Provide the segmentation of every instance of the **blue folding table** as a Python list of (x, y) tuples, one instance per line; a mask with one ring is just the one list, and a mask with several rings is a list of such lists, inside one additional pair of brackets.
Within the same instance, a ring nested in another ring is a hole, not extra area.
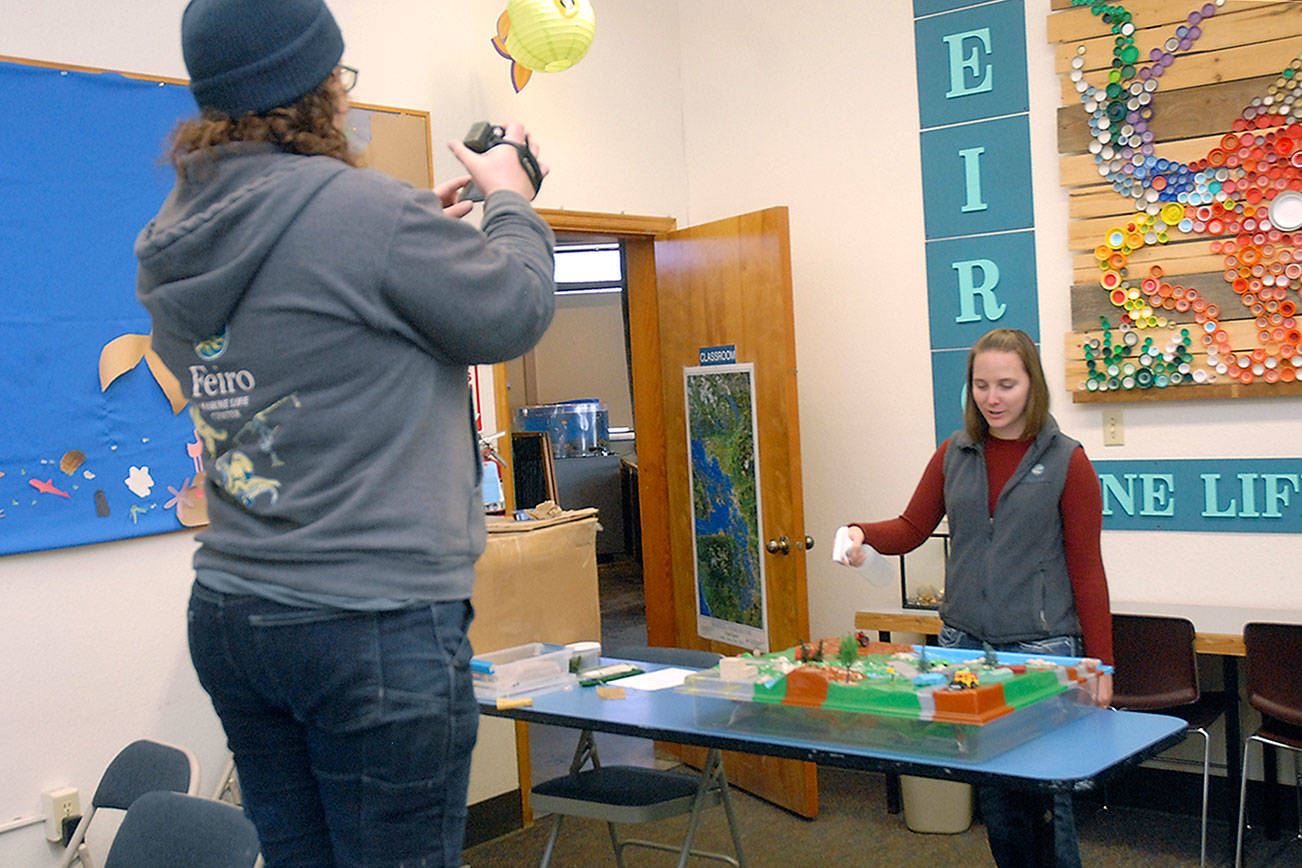
[[(1098, 708), (1086, 709), (1081, 716), (1009, 750), (977, 762), (811, 740), (739, 732), (697, 724), (699, 719), (721, 718), (734, 701), (682, 694), (672, 689), (649, 691), (629, 689), (621, 699), (602, 699), (594, 686), (532, 695), (530, 705), (499, 709), (494, 702), (481, 702), (481, 713), (531, 722), (734, 751), (783, 757), (854, 769), (904, 774), (982, 784), (996, 783), (1041, 793), (1047, 802), (1055, 792), (1087, 792), (1123, 768), (1143, 761), (1182, 741), (1186, 723), (1176, 717)], [(698, 703), (718, 703), (720, 714), (707, 713), (698, 715)], [(1051, 852), (1051, 836), (1038, 844), (1041, 853)], [(637, 664), (645, 670), (660, 668), (651, 664)]]

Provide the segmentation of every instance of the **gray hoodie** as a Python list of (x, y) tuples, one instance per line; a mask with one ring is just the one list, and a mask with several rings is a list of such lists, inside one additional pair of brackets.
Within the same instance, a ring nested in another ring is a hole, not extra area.
[(302, 596), (407, 601), (469, 598), (474, 564), (485, 545), (478, 452), (469, 403), (467, 366), (509, 360), (533, 347), (553, 315), (552, 232), (520, 195), (494, 192), (485, 204), (482, 230), (445, 216), (438, 198), (373, 171), (352, 168), (333, 158), (284, 154), (267, 145), (241, 144), (221, 148), (221, 159), (191, 164), (155, 218), (137, 237), (138, 297), (153, 319), (153, 347), (182, 385), (204, 452), (210, 525), (199, 533), (195, 566)]

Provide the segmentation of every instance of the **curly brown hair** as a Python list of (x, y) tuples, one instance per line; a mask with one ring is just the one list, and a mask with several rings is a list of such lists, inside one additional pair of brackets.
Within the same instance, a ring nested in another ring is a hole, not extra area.
[(170, 138), (169, 160), (178, 171), (183, 171), (182, 162), (184, 158), (235, 142), (268, 142), (287, 152), (304, 155), (323, 155), (333, 157), (353, 166), (357, 166), (357, 154), (350, 149), (344, 132), (335, 126), (336, 97), (331, 85), (334, 75), (291, 104), (259, 113), (250, 112), (233, 118), (225, 113), (211, 109), (204, 110), (197, 118), (186, 119), (178, 124)]

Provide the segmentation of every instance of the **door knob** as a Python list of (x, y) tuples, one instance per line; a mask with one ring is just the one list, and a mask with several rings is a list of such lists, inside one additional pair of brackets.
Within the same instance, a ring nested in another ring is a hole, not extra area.
[(807, 535), (804, 538), (804, 548), (806, 551), (810, 550), (814, 547), (815, 543), (814, 539)]
[(767, 552), (776, 554), (780, 553), (784, 555), (789, 554), (790, 550), (790, 541), (785, 535), (777, 539), (771, 539), (767, 541), (766, 546)]

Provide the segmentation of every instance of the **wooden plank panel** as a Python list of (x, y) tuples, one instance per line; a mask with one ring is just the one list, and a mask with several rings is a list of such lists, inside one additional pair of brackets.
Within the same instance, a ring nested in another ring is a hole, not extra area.
[[(1170, 91), (1163, 88), (1154, 103), (1155, 116), (1149, 123), (1157, 145), (1230, 129), (1231, 124), (1253, 100), (1266, 92), (1278, 75), (1273, 74)], [(1086, 152), (1093, 138), (1089, 128), (1089, 116), (1078, 99), (1058, 111), (1058, 147), (1060, 154), (1081, 154)], [(1167, 156), (1163, 146), (1160, 156)]]
[[(1103, 240), (1108, 232), (1116, 227), (1126, 230), (1144, 216), (1132, 213), (1121, 217), (1109, 217), (1072, 220), (1068, 230), (1068, 249), (1075, 251), (1093, 251)], [(1168, 242), (1190, 241), (1203, 237), (1193, 233), (1184, 233), (1174, 227), (1169, 227), (1166, 231)]]
[[(1190, 323), (1168, 327), (1137, 330), (1142, 343), (1151, 338), (1155, 347), (1164, 347), (1172, 341), (1179, 341), (1184, 331), (1188, 330), (1192, 339), (1190, 350), (1196, 354), (1203, 352), (1198, 335), (1199, 326)], [(1236, 351), (1250, 350), (1257, 345), (1256, 329), (1251, 319), (1239, 319), (1223, 322), (1222, 326), (1228, 334), (1231, 345)], [(1066, 334), (1065, 345), (1068, 360), (1084, 361), (1084, 344), (1091, 340), (1103, 340), (1106, 330), (1097, 327)], [(1120, 340), (1121, 329), (1110, 329), (1114, 345)]]
[(1163, 401), (1272, 398), (1302, 395), (1302, 382), (1280, 383), (1271, 384), (1260, 382), (1246, 384), (1227, 379), (1199, 385), (1184, 385), (1168, 387), (1164, 389), (1139, 389), (1101, 392), (1071, 391), (1073, 403), (1081, 404), (1126, 403)]
[[(1146, 217), (1133, 198), (1117, 194), (1089, 150), (1093, 138), (1076, 83), (1071, 81), (1073, 61), (1081, 63), (1085, 81), (1105, 85), (1113, 61), (1114, 25), (1069, 0), (1052, 0), (1046, 30), (1060, 78), (1062, 105), (1057, 116), (1060, 180), (1068, 192), (1068, 248), (1072, 252), (1073, 284), (1069, 291), (1073, 332), (1068, 334), (1067, 380), (1075, 401), (1131, 401), (1302, 394), (1298, 382), (1245, 384), (1224, 374), (1214, 384), (1127, 391), (1087, 392), (1084, 387), (1088, 371), (1079, 347), (1102, 322), (1121, 323), (1123, 314), (1100, 283), (1104, 271), (1093, 252), (1111, 228), (1123, 228)], [(1174, 64), (1164, 70), (1152, 99), (1153, 118), (1149, 122), (1156, 146), (1154, 156), (1185, 164), (1204, 159), (1243, 116), (1244, 109), (1283, 83), (1282, 71), (1302, 56), (1302, 3), (1238, 2), (1217, 7), (1215, 15), (1200, 22), (1201, 34), (1187, 53), (1177, 53)], [(1160, 265), (1167, 281), (1192, 289), (1201, 301), (1218, 306), (1215, 321), (1241, 355), (1257, 350), (1272, 376), (1283, 366), (1294, 374), (1287, 333), (1262, 336), (1253, 313), (1225, 277), (1225, 257), (1211, 253), (1210, 237), (1167, 228), (1162, 243), (1148, 244), (1128, 255), (1122, 276), (1129, 287), (1137, 285), (1153, 265)], [(1138, 0), (1125, 4), (1135, 28), (1134, 45), (1144, 65), (1152, 48), (1161, 47), (1195, 7), (1164, 0)], [(1195, 338), (1191, 348), (1193, 369), (1209, 370), (1201, 339), (1205, 330), (1192, 313), (1158, 308), (1153, 313), (1171, 329), (1187, 328)], [(1141, 329), (1134, 334), (1157, 340), (1162, 330)], [(1288, 304), (1299, 304), (1298, 296), (1290, 290)], [(1166, 373), (1156, 366), (1149, 373)]]
[[(1047, 29), (1048, 41), (1052, 43), (1083, 39), (1097, 34), (1100, 26), (1099, 18), (1091, 14), (1088, 6), (1074, 6), (1070, 0), (1052, 0)], [(1131, 13), (1133, 22), (1144, 27), (1183, 22), (1190, 11), (1199, 6), (1195, 3), (1184, 3), (1171, 0), (1131, 0), (1123, 5)], [(1221, 7), (1217, 12), (1216, 17), (1229, 14), (1231, 9), (1235, 12), (1250, 11), (1261, 7), (1282, 5), (1276, 0), (1234, 0), (1232, 7)]]
[[(1119, 323), (1121, 312), (1109, 300), (1107, 292), (1095, 281), (1075, 285), (1070, 289), (1072, 330), (1079, 332), (1084, 329), (1098, 328), (1100, 317), (1106, 317), (1110, 322)], [(1220, 320), (1251, 319), (1252, 315), (1242, 303), (1242, 299), (1225, 280), (1221, 273), (1204, 273), (1179, 276), (1176, 280), (1180, 285), (1196, 289), (1202, 298), (1218, 306), (1221, 312)], [(1194, 314), (1190, 311), (1183, 312), (1164, 308), (1155, 314), (1173, 322), (1194, 323)], [(1131, 270), (1130, 285), (1138, 284), (1145, 275), (1144, 270)], [(1164, 275), (1164, 281), (1173, 279)]]
[[(1100, 183), (1101, 179), (1094, 155), (1087, 153), (1060, 157), (1060, 183), (1067, 188)], [(1228, 122), (1224, 129), (1214, 134), (1169, 143), (1162, 148), (1162, 156), (1170, 160), (1189, 162), (1205, 157), (1212, 148), (1217, 147), (1221, 139), (1229, 127)]]
[[(1302, 36), (1289, 36), (1264, 42), (1207, 52), (1181, 55), (1162, 75), (1160, 92), (1204, 85), (1212, 83), (1263, 76), (1277, 76), (1302, 50)], [(1062, 103), (1079, 102), (1080, 96), (1074, 83), (1067, 77), (1061, 79)], [(1106, 74), (1100, 73), (1086, 74), (1085, 79), (1099, 87), (1107, 85)]]
[[(1296, 30), (1302, 7), (1293, 3), (1271, 3), (1251, 9), (1230, 11), (1230, 7), (1224, 7), (1210, 20), (1201, 25), (1202, 34), (1195, 45), (1202, 52), (1231, 48), (1249, 43), (1270, 41), (1291, 30)], [(1094, 18), (1094, 32), (1058, 44), (1054, 47), (1055, 71), (1061, 74), (1070, 73), (1072, 60), (1078, 56), (1078, 49), (1083, 46), (1086, 78), (1096, 84), (1103, 80), (1102, 76), (1088, 73), (1110, 69), (1115, 36), (1098, 18)], [(1135, 15), (1131, 20), (1137, 25), (1133, 40), (1141, 58), (1148, 59), (1152, 48), (1161, 49), (1174, 32), (1173, 21), (1160, 22)], [(1182, 12), (1176, 21), (1183, 22), (1187, 11), (1180, 4), (1166, 3), (1167, 12), (1178, 9)], [(1183, 61), (1177, 58), (1177, 66)]]
[[(1221, 269), (1224, 264), (1224, 257), (1210, 253), (1206, 239), (1166, 244), (1147, 246), (1131, 254), (1128, 263), (1130, 274), (1146, 274), (1152, 265), (1161, 265), (1167, 277), (1178, 277)], [(1092, 252), (1073, 255), (1073, 279), (1075, 283), (1094, 284), (1099, 278), (1099, 264)]]

